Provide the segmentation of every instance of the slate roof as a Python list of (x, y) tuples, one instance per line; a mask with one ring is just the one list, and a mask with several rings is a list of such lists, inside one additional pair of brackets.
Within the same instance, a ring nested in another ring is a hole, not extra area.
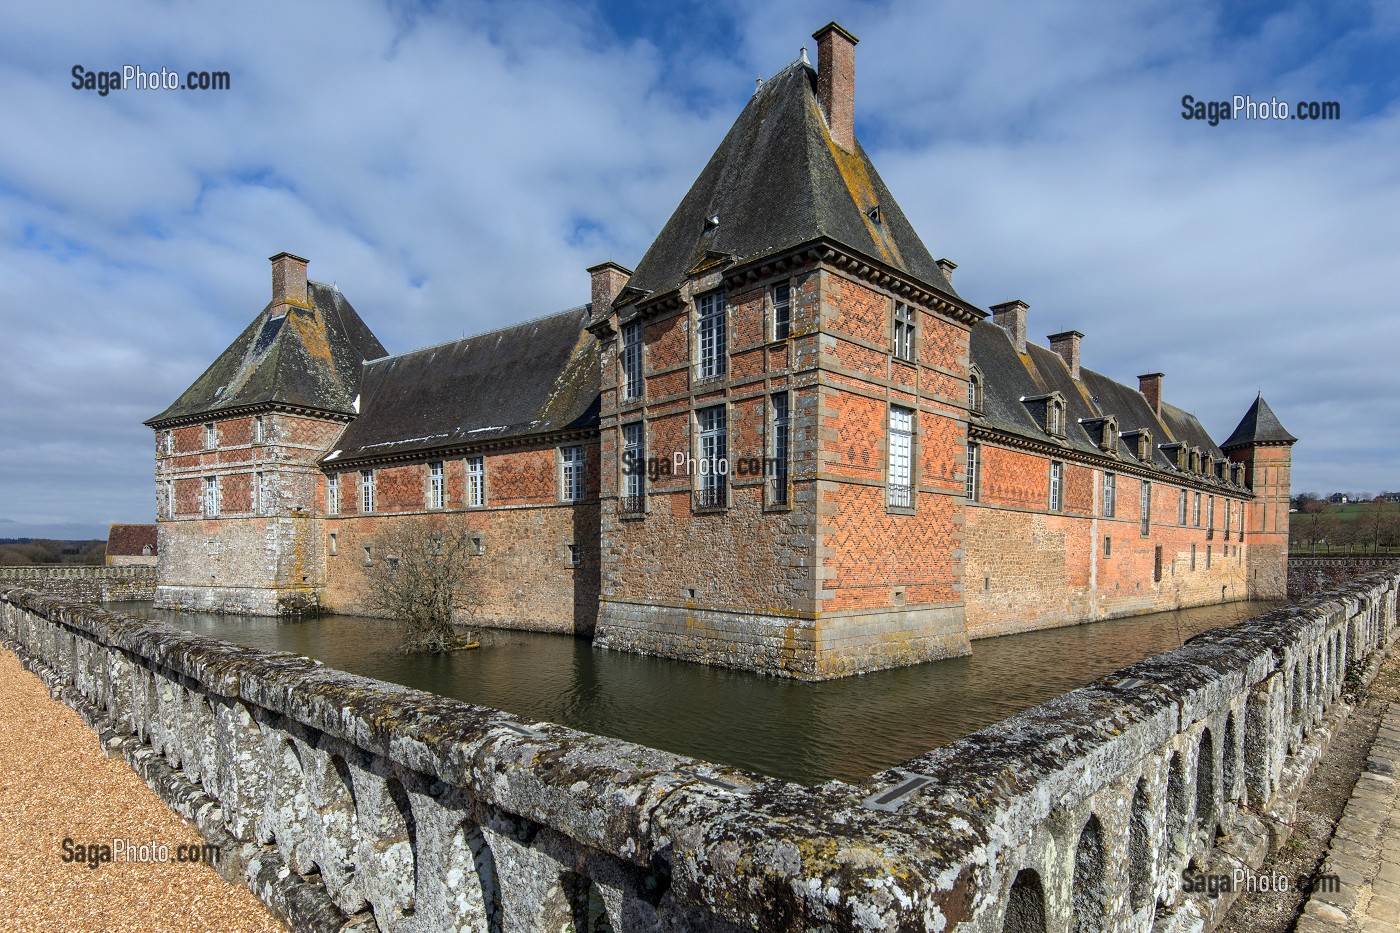
[(554, 431), (596, 426), (599, 420), (600, 360), (597, 340), (584, 329), (591, 307), (585, 306), (457, 341), (369, 361), (364, 367), (359, 415), (351, 422), (322, 463), (375, 459)]
[(1226, 449), (1254, 444), (1294, 444), (1297, 439), (1284, 429), (1276, 416), (1260, 393), (1245, 415), (1222, 447)]
[[(1023, 400), (1058, 392), (1065, 398), (1066, 432), (1064, 447), (1084, 454), (1101, 454), (1097, 434), (1087, 429), (1085, 423), (1111, 416), (1116, 419), (1120, 434), (1144, 428), (1152, 433), (1152, 448), (1148, 461), (1138, 461), (1134, 448), (1120, 437), (1115, 441), (1118, 458), (1124, 462), (1177, 473), (1175, 464), (1159, 445), (1174, 443), (1197, 447), (1210, 458), (1222, 459), (1226, 456), (1193, 414), (1164, 402), (1160, 419), (1140, 392), (1081, 365), (1079, 381), (1074, 381), (1064, 360), (1050, 349), (1028, 342), (1026, 355), (1018, 354), (1007, 331), (988, 320), (973, 325), (970, 341), (970, 358), (983, 375), (983, 415), (974, 417), (971, 424), (1045, 443), (1056, 443)], [(1212, 475), (1190, 474), (1197, 482), (1217, 482)]]
[(286, 314), (276, 313), (271, 303), (170, 408), (144, 423), (153, 426), (188, 417), (217, 415), (222, 411), (277, 404), (347, 415), (353, 414), (363, 360), (384, 356), (385, 349), (339, 290), (319, 282), (308, 282), (310, 309), (293, 307)]
[[(713, 252), (745, 261), (825, 236), (860, 254), (875, 259), (955, 298), (957, 294), (904, 215), (857, 141), (854, 154), (832, 143), (816, 94), (816, 71), (808, 64), (798, 60), (779, 72), (756, 92), (638, 265), (628, 286), (658, 295), (673, 290)], [(707, 226), (707, 218), (719, 216), (718, 226)], [(877, 206), (878, 221), (866, 213)]]
[(153, 524), (123, 524), (115, 523), (110, 525), (106, 546), (106, 555), (111, 556), (143, 556), (143, 548), (149, 548), (149, 555), (157, 554), (157, 526)]

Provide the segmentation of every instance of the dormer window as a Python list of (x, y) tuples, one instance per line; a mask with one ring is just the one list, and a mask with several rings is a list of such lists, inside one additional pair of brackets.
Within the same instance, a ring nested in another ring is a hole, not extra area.
[(1051, 435), (1061, 437), (1065, 436), (1065, 404), (1062, 398), (1053, 397), (1047, 402), (1046, 415), (1046, 429)]
[(1152, 436), (1150, 430), (1143, 428), (1139, 428), (1132, 431), (1124, 432), (1121, 436), (1128, 445), (1134, 456), (1140, 461), (1146, 463), (1150, 462), (1152, 457)]
[(983, 414), (983, 378), (979, 369), (974, 365), (969, 371), (968, 378), (967, 401), (968, 409), (971, 414)]
[(1116, 455), (1117, 449), (1118, 426), (1115, 418), (1109, 417), (1102, 421), (1099, 440), (1099, 446), (1102, 451), (1111, 455)]
[(1202, 470), (1202, 461), (1201, 452), (1196, 448), (1191, 448), (1189, 454), (1189, 472), (1194, 473), (1200, 473)]

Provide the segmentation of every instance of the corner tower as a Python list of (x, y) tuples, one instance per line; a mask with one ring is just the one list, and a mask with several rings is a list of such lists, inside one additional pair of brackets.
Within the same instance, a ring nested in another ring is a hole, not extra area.
[(272, 298), (251, 324), (168, 409), (145, 423), (155, 430), (158, 539), (157, 607), (270, 615), (317, 606), (325, 581), (319, 524), (323, 511), (324, 477), (316, 462), (356, 414), (363, 361), (385, 355), (385, 350), (337, 288), (308, 280), (306, 259), (283, 252), (272, 257)]
[(602, 348), (602, 599), (596, 644), (807, 679), (823, 679), (968, 653), (962, 589), (969, 330), (986, 315), (962, 300), (911, 226), (854, 136), (854, 36), (833, 23), (816, 32), (821, 56), (817, 70), (803, 57), (763, 82), (630, 277), (605, 308), (595, 306), (591, 326)]
[(1285, 429), (1260, 393), (1229, 438), (1220, 446), (1232, 462), (1244, 464), (1245, 483), (1256, 497), (1247, 510), (1246, 533), (1248, 537), (1249, 593), (1252, 599), (1285, 599), (1287, 594), (1288, 546), (1291, 473), (1291, 447), (1298, 440)]

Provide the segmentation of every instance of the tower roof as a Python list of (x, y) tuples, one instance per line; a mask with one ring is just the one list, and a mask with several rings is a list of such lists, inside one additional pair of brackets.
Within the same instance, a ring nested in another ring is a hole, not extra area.
[(1291, 445), (1298, 439), (1287, 432), (1260, 393), (1238, 425), (1227, 440), (1221, 445), (1222, 449), (1253, 445)]
[(213, 364), (166, 410), (145, 423), (154, 426), (178, 420), (267, 405), (284, 405), (351, 416), (364, 360), (384, 356), (384, 348), (338, 289), (312, 281), (307, 288), (307, 308), (270, 303)]
[(695, 268), (716, 255), (745, 261), (823, 237), (898, 270), (956, 299), (951, 283), (913, 229), (857, 141), (851, 152), (833, 142), (816, 95), (816, 71), (802, 59), (778, 72), (756, 92), (636, 268), (628, 286), (650, 293), (662, 294), (678, 287)]

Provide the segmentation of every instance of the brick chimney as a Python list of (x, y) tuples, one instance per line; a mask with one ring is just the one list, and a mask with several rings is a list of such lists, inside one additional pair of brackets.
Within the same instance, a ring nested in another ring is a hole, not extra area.
[(1162, 381), (1164, 377), (1164, 373), (1152, 373), (1139, 376), (1139, 389), (1156, 416), (1161, 418), (1161, 393)]
[(307, 283), (307, 272), (308, 260), (286, 252), (281, 252), (269, 258), (272, 265), (272, 302), (273, 306), (290, 305), (305, 308), (310, 307)]
[(1074, 330), (1048, 336), (1051, 350), (1061, 356), (1069, 369), (1071, 378), (1078, 381), (1080, 377), (1080, 364), (1082, 333)]
[(834, 21), (812, 34), (818, 45), (817, 97), (822, 111), (826, 118), (831, 138), (836, 144), (849, 151), (855, 151), (853, 123), (854, 117), (854, 48), (859, 40)]
[(951, 284), (953, 272), (957, 267), (957, 264), (951, 260), (946, 258), (941, 258), (936, 260), (936, 264)]
[(1019, 298), (990, 307), (993, 314), (993, 323), (1007, 330), (1018, 353), (1025, 354), (1027, 349), (1026, 317), (1029, 305)]
[(596, 320), (607, 316), (614, 300), (630, 279), (633, 271), (611, 261), (590, 267), (586, 270), (591, 276), (592, 319)]

